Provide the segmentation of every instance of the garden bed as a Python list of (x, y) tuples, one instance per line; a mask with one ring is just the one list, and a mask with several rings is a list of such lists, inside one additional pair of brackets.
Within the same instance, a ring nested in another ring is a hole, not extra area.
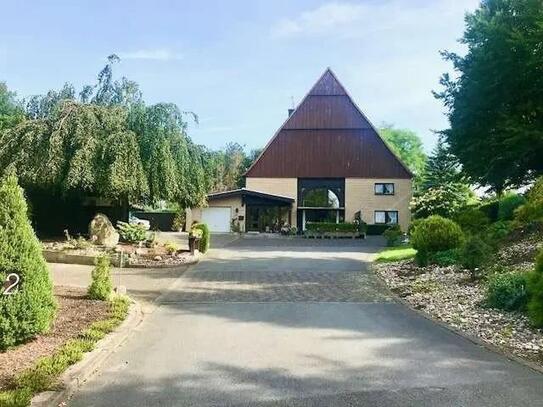
[(55, 293), (58, 303), (57, 315), (49, 332), (38, 336), (34, 340), (0, 353), (0, 392), (5, 390), (11, 386), (13, 379), (17, 374), (34, 365), (39, 358), (50, 355), (70, 339), (75, 338), (84, 331), (93, 323), (107, 318), (110, 306), (107, 302), (86, 299), (86, 291), (82, 289), (62, 287), (56, 287)]
[(174, 267), (183, 265), (192, 264), (198, 261), (198, 256), (190, 254), (190, 251), (176, 248), (170, 250), (164, 245), (158, 245), (152, 248), (142, 247), (130, 244), (119, 244), (113, 249), (91, 244), (85, 247), (77, 247), (70, 243), (65, 241), (50, 241), (42, 243), (43, 249), (43, 255), (48, 262), (74, 264), (93, 265), (96, 257), (103, 255), (109, 255), (112, 265), (119, 268), (121, 264), (121, 253), (123, 253), (123, 267), (148, 268)]
[(459, 270), (455, 266), (441, 267), (433, 265), (426, 267), (418, 267), (411, 259), (392, 263), (374, 264), (373, 267), (377, 274), (381, 276), (390, 289), (414, 308), (461, 331), (496, 347), (507, 353), (515, 355), (543, 367), (543, 330), (534, 328), (524, 314), (519, 312), (510, 312), (489, 308), (484, 305), (485, 287), (482, 281), (472, 281), (470, 272)]
[(34, 395), (42, 392), (61, 389), (64, 384), (62, 376), (68, 368), (84, 358), (85, 353), (92, 351), (97, 343), (108, 334), (114, 331), (127, 317), (130, 307), (130, 300), (123, 296), (114, 296), (108, 301), (93, 301), (88, 299), (84, 291), (71, 288), (57, 288), (56, 296), (59, 304), (56, 317), (48, 333), (39, 335), (29, 342), (10, 349), (0, 354), (2, 365), (0, 369), (1, 380), (0, 397), (0, 406), (28, 407)]

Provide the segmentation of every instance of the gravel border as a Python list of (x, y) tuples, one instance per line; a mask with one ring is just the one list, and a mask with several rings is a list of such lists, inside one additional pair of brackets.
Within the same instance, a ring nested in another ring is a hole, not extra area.
[(475, 343), (526, 365), (543, 373), (543, 330), (532, 327), (525, 315), (517, 312), (507, 312), (482, 306), (484, 295), (484, 284), (471, 282), (467, 272), (457, 270), (453, 267), (440, 267), (434, 266), (419, 268), (410, 260), (391, 263), (373, 264), (372, 269), (396, 295), (399, 302), (409, 307), (419, 314), (460, 335)]

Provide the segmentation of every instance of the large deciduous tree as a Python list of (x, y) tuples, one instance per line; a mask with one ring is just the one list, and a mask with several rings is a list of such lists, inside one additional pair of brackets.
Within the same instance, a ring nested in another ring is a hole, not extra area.
[(424, 152), (422, 142), (419, 136), (413, 131), (405, 129), (399, 129), (395, 128), (391, 125), (384, 125), (379, 131), (380, 136), (384, 139), (403, 162), (414, 173), (419, 175), (424, 172), (427, 157)]
[(34, 96), (26, 101), (27, 120), (8, 130), (0, 133), (0, 170), (11, 164), (16, 166), (23, 185), (66, 194), (92, 195), (118, 199), (125, 203), (152, 203), (162, 200), (178, 203), (184, 207), (202, 204), (205, 200), (206, 183), (200, 149), (192, 143), (186, 132), (187, 126), (184, 116), (188, 114), (197, 120), (196, 116), (190, 112), (182, 112), (175, 104), (161, 103), (149, 106), (144, 103), (138, 85), (124, 77), (120, 80), (113, 80), (113, 65), (120, 60), (113, 54), (108, 59), (107, 65), (100, 71), (95, 85), (85, 86), (77, 97), (74, 87), (67, 84), (59, 91), (49, 91), (46, 95)]
[(422, 142), (419, 136), (411, 130), (394, 128), (392, 125), (386, 125), (379, 129), (379, 133), (394, 152), (411, 171), (415, 176), (414, 182), (415, 190), (419, 191), (424, 175), (425, 167), (427, 158), (424, 152)]
[(543, 3), (539, 0), (483, 0), (479, 8), (466, 16), (466, 28), (461, 41), (469, 49), (464, 57), (450, 52), (443, 52), (444, 58), (452, 62), (456, 72), (453, 78), (446, 73), (441, 80), (444, 90), (436, 95), (447, 106), (450, 127), (444, 134), (453, 154), (457, 157), (464, 171), (473, 182), (487, 186), (498, 193), (506, 188), (520, 186), (529, 182), (543, 172), (543, 91)]
[(8, 90), (7, 86), (4, 82), (0, 82), (0, 132), (4, 131), (3, 130), (14, 126), (21, 122), (24, 118), (23, 110), (19, 102), (17, 101), (15, 93)]
[(26, 121), (16, 127), (0, 134), (0, 169), (14, 164), (18, 171), (22, 184), (48, 188), (68, 194), (75, 192), (91, 194), (105, 197), (138, 200), (147, 193), (148, 189), (146, 178), (141, 161), (137, 135), (127, 128), (127, 111), (120, 107), (106, 107), (69, 101), (64, 101), (50, 117)]

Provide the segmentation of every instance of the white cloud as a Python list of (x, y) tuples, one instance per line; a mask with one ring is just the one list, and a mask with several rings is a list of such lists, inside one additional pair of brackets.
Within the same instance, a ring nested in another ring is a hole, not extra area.
[(291, 47), (300, 47), (298, 41), (309, 48), (316, 44), (325, 51), (313, 60), (325, 66), (332, 66), (355, 99), (374, 123), (388, 122), (417, 131), (430, 149), (436, 137), (429, 129), (446, 129), (447, 123), (442, 102), (435, 99), (431, 93), (431, 89), (440, 90), (438, 82), (441, 73), (452, 70), (450, 64), (442, 60), (438, 50), (445, 49), (461, 53), (465, 51), (465, 47), (455, 41), (461, 36), (464, 29), (464, 13), (478, 7), (479, 0), (411, 0), (346, 1), (336, 0), (279, 21), (272, 27), (271, 34), (273, 39), (282, 41), (289, 40)]
[(389, 0), (387, 1), (357, 3), (347, 2), (332, 2), (326, 3), (314, 9), (305, 11), (293, 18), (285, 18), (277, 22), (272, 28), (271, 33), (273, 37), (282, 38), (287, 38), (299, 36), (307, 36), (330, 35), (343, 38), (347, 37), (360, 38), (376, 32), (399, 29), (406, 26), (435, 26), (443, 23), (444, 19), (458, 16), (462, 17), (464, 10), (472, 9), (478, 4), (480, 0), (446, 0), (434, 1), (414, 6), (411, 0)]
[(119, 53), (120, 59), (148, 60), (165, 61), (178, 60), (182, 58), (182, 55), (174, 52), (168, 49), (163, 48), (161, 49), (142, 49), (130, 52), (123, 52)]

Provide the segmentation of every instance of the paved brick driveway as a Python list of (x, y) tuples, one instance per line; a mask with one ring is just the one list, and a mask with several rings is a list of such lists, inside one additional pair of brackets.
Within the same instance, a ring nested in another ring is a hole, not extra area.
[(381, 242), (375, 239), (361, 240), (310, 240), (297, 238), (289, 239), (254, 237), (248, 237), (229, 243), (225, 247), (213, 250), (210, 256), (184, 274), (174, 291), (164, 298), (163, 302), (354, 302), (382, 302), (390, 299), (389, 293), (380, 281), (368, 269), (368, 262), (373, 252), (379, 248)]
[(451, 407), (466, 406), (489, 407), (540, 406), (543, 399), (543, 376), (475, 345), (388, 299), (387, 292), (369, 272), (366, 262), (378, 248), (374, 241), (305, 241), (301, 239), (256, 239), (246, 238), (215, 249), (201, 263), (178, 278), (168, 291), (157, 299), (157, 306), (126, 344), (111, 356), (101, 369), (101, 374), (88, 381), (68, 404), (72, 407), (192, 406), (205, 407), (341, 407), (366, 406), (379, 407), (430, 406)]

